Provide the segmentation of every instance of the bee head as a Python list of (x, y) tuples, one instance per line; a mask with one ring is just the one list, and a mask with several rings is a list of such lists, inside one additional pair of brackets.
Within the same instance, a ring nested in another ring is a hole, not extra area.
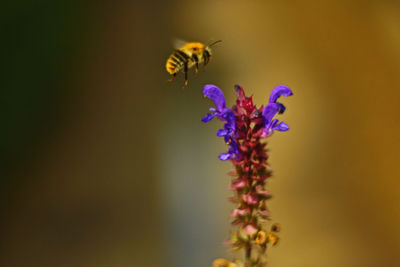
[(210, 46), (206, 46), (205, 49), (206, 53), (207, 51), (210, 56), (212, 53)]
[(211, 47), (220, 42), (222, 42), (222, 40), (218, 40), (210, 44), (205, 47), (205, 49), (211, 56)]

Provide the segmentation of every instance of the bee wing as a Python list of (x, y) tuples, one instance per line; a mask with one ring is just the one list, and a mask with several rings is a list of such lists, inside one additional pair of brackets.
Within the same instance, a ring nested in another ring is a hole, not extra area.
[(187, 41), (181, 39), (175, 38), (172, 41), (173, 46), (175, 49), (179, 49), (184, 46), (187, 42)]

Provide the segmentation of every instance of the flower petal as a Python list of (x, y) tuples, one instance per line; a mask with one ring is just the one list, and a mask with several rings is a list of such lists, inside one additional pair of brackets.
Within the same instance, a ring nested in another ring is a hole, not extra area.
[(203, 89), (203, 95), (208, 98), (212, 100), (215, 103), (217, 110), (222, 111), (225, 107), (225, 98), (223, 92), (217, 86), (213, 85), (205, 85)]
[(256, 234), (258, 230), (255, 226), (251, 224), (247, 224), (243, 229), (244, 233), (250, 236), (252, 236)]
[(273, 89), (270, 95), (269, 102), (270, 103), (275, 103), (277, 99), (281, 96), (283, 96), (287, 97), (293, 95), (293, 93), (290, 89), (290, 88), (284, 85), (279, 85)]
[(218, 158), (223, 161), (225, 161), (231, 158), (233, 156), (229, 153), (224, 153), (220, 154)]
[(231, 138), (229, 143), (229, 147), (228, 152), (229, 153), (237, 160), (241, 158), (241, 156), (237, 143)]
[(246, 180), (244, 179), (237, 179), (232, 183), (232, 187), (235, 189), (240, 189), (245, 187), (246, 185)]
[(220, 119), (227, 122), (224, 126), (224, 128), (230, 130), (234, 131), (236, 127), (236, 119), (234, 114), (232, 110), (228, 108), (224, 108), (221, 112)]
[(262, 196), (263, 197), (270, 197), (270, 193), (267, 189), (266, 191), (262, 186), (257, 186), (256, 188), (256, 192), (257, 194)]
[(219, 129), (217, 133), (217, 136), (221, 137), (226, 136), (227, 136), (229, 132), (227, 131), (229, 130), (223, 129)]
[(210, 113), (206, 114), (202, 119), (202, 122), (205, 123), (206, 123), (212, 120), (216, 115), (216, 113)]
[(242, 197), (245, 202), (250, 205), (254, 205), (258, 204), (258, 198), (256, 194), (250, 194), (246, 195), (242, 195), (244, 196)]
[(269, 215), (269, 211), (267, 210), (258, 210), (258, 212), (261, 216), (266, 217), (270, 216)]
[(278, 113), (280, 108), (278, 104), (274, 103), (269, 103), (264, 109), (262, 113), (263, 120), (264, 126), (266, 126), (271, 123), (273, 117)]
[(268, 128), (273, 129), (274, 129), (274, 127), (278, 124), (279, 120), (278, 119), (274, 119), (268, 124)]
[(281, 122), (272, 128), (275, 130), (280, 131), (286, 131), (290, 129), (288, 125), (286, 123), (282, 122)]
[(246, 209), (234, 209), (231, 213), (230, 215), (231, 217), (235, 217), (244, 216), (248, 214), (250, 212)]

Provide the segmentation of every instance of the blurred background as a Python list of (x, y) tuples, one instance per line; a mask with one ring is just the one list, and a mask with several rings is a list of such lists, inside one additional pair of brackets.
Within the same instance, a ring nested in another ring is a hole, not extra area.
[[(273, 135), (269, 140), (270, 160), (275, 175), (268, 186), (275, 197), (268, 203), (274, 220), (283, 227), (280, 246), (269, 250), (270, 265), (275, 267), (400, 266), (400, 141), (400, 2), (392, 0), (264, 1), (257, 0), (179, 1), (34, 1), (18, 0), (5, 3), (1, 10), (3, 72), (1, 76), (0, 113), (1, 128), (0, 135), (0, 266), (92, 266), (205, 267), (218, 257), (232, 258), (223, 244), (229, 233), (229, 215), (232, 205), (227, 202), (230, 163), (218, 161), (217, 156), (227, 148), (215, 134), (221, 123), (217, 121), (204, 125), (200, 120), (212, 103), (201, 96), (202, 85), (212, 83), (220, 86), (225, 93), (229, 105), (233, 104), (233, 86), (240, 83), (259, 105), (267, 102), (270, 91), (278, 84), (290, 85), (295, 95), (283, 100), (289, 109), (281, 118), (291, 126), (290, 131)], [(173, 83), (166, 83), (165, 61), (172, 52), (172, 38), (208, 43), (220, 39), (224, 41), (214, 48), (214, 56), (206, 70), (195, 77), (190, 73), (188, 88), (182, 90), (183, 78), (181, 74)]]

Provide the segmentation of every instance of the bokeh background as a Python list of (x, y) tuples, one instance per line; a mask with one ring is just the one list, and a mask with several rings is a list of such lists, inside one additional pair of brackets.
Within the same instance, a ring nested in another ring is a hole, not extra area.
[[(257, 0), (177, 1), (33, 1), (19, 0), (6, 2), (1, 10), (3, 72), (1, 76), (0, 135), (0, 266), (135, 266), (208, 267), (216, 257), (231, 257), (222, 243), (228, 237), (230, 205), (227, 201), (230, 163), (218, 161), (217, 156), (227, 148), (215, 134), (221, 124), (217, 121), (204, 125), (200, 120), (212, 103), (201, 96), (202, 86), (207, 83), (216, 84), (224, 90), (228, 103), (233, 103), (233, 85), (239, 83), (260, 104), (266, 103), (271, 89), (278, 84), (287, 84), (294, 90), (294, 96), (283, 100), (288, 109), (282, 118), (291, 126), (290, 132), (274, 134), (269, 140), (270, 160), (275, 175), (268, 186), (274, 196), (269, 205), (274, 220), (282, 225), (281, 244), (269, 251), (270, 267), (337, 267), (400, 266), (400, 141), (400, 2), (392, 0), (264, 1)], [(170, 84), (163, 64), (172, 51), (171, 39), (176, 38), (207, 43), (221, 38), (223, 42), (214, 49), (214, 57), (206, 70), (197, 77), (190, 73), (189, 88), (182, 90), (182, 75)]]

